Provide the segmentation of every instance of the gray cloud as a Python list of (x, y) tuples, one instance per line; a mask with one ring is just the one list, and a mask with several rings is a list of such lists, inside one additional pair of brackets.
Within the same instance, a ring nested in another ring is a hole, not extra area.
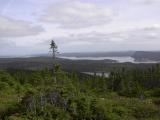
[[(21, 55), (25, 55), (23, 56), (27, 55), (40, 53), (44, 53), (43, 52), (42, 48), (36, 47), (24, 46), (20, 46), (16, 45), (16, 43), (8, 39), (0, 39), (0, 57), (3, 56), (13, 56), (17, 55), (17, 56)], [(43, 47), (45, 46), (41, 46), (39, 47)], [(44, 50), (45, 52), (47, 51), (45, 50)]]
[[(6, 54), (12, 52), (16, 54), (20, 54), (45, 52), (49, 52), (49, 46), (50, 40), (46, 40), (52, 37), (54, 38), (59, 47), (59, 50), (63, 52), (77, 51), (104, 51), (111, 50), (109, 51), (120, 50), (140, 50), (144, 49), (149, 50), (159, 49), (160, 43), (160, 27), (154, 27), (154, 25), (159, 25), (159, 6), (160, 0), (118, 0), (114, 1), (98, 0), (61, 0), (63, 1), (55, 0), (50, 0), (42, 1), (38, 2), (34, 0), (24, 0), (24, 1), (15, 2), (13, 6), (9, 8), (3, 15), (10, 16), (10, 18), (0, 16), (0, 54), (2, 53)], [(27, 20), (32, 21), (42, 25), (45, 29), (45, 33), (42, 27), (26, 21)], [(24, 7), (24, 11), (19, 12), (22, 7)], [(35, 13), (33, 18), (33, 14), (29, 13)], [(27, 13), (29, 15), (24, 15)], [(20, 19), (22, 20), (15, 20)]]
[(29, 22), (24, 21), (20, 20), (13, 20), (13, 19), (1, 16), (0, 17), (0, 38), (5, 37), (3, 38), (8, 37), (6, 38), (11, 37), (18, 37), (27, 36), (36, 35), (43, 31), (44, 31), (42, 27), (40, 26), (34, 26)]
[[(71, 34), (67, 37), (59, 37), (55, 38), (57, 44), (59, 44), (61, 50), (62, 48), (65, 52), (65, 50), (69, 50), (74, 51), (74, 50), (83, 51), (104, 51), (111, 50), (109, 51), (120, 50), (154, 50), (158, 48), (158, 45), (160, 45), (160, 35), (159, 37), (160, 32), (160, 28), (158, 27), (145, 27), (140, 29), (138, 28), (132, 29), (125, 31), (116, 32), (108, 33), (93, 32), (78, 34)], [(50, 41), (46, 41), (46, 44), (50, 43), (48, 42)]]
[(5, 56), (11, 53), (12, 52), (14, 52), (10, 49), (15, 48), (15, 44), (12, 42), (6, 39), (0, 39), (0, 56)]
[(6, 49), (6, 46), (10, 47), (13, 43), (14, 45), (14, 43), (4, 39), (0, 39), (0, 50), (4, 49), (5, 47)]
[(113, 11), (109, 8), (105, 6), (91, 3), (85, 3), (79, 2), (73, 1), (75, 2), (56, 3), (58, 4), (49, 5), (51, 6), (46, 10), (46, 14), (44, 14), (41, 18), (42, 21), (51, 23), (60, 25), (61, 27), (72, 28), (80, 28), (103, 24), (110, 23), (110, 22), (113, 18)]

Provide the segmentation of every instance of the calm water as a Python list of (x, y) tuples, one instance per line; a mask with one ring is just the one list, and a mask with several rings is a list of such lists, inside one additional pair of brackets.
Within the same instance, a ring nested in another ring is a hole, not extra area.
[(102, 77), (104, 74), (104, 77), (107, 77), (105, 78), (109, 77), (109, 73), (105, 72), (106, 73), (99, 72), (93, 73), (95, 72), (82, 72), (82, 73), (94, 76), (94, 75)]
[(135, 59), (129, 56), (123, 57), (65, 57), (61, 56), (58, 58), (61, 58), (73, 60), (107, 60), (105, 59), (113, 60), (117, 61), (119, 63), (123, 63), (127, 62), (134, 63), (156, 63), (159, 61), (148, 61), (140, 62), (136, 62)]
[(116, 60), (116, 61), (121, 63), (126, 62), (134, 62), (134, 58), (130, 57), (62, 57), (64, 56), (60, 57), (61, 58), (73, 60), (106, 60), (104, 59)]

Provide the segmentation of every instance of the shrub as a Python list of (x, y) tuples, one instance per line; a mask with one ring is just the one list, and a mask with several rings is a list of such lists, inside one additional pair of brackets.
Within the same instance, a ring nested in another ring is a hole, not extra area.
[(137, 118), (141, 119), (142, 118), (152, 118), (157, 116), (158, 110), (155, 106), (151, 104), (152, 105), (140, 105), (135, 107), (133, 111), (133, 115)]

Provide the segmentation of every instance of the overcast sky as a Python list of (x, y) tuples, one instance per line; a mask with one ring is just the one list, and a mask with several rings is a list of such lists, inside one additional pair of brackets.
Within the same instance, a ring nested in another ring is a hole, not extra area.
[(101, 51), (114, 51), (137, 50), (160, 50), (160, 0), (0, 0), (0, 55), (23, 55), (41, 53), (49, 53), (49, 44), (51, 39), (53, 38), (58, 45), (60, 52), (78, 52)]

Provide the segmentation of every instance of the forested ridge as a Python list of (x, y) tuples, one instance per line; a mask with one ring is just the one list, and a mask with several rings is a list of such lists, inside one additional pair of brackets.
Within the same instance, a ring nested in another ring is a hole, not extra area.
[(118, 68), (114, 67), (109, 71), (109, 75), (107, 78), (103, 73), (102, 76), (90, 75), (84, 74), (84, 73), (72, 70), (68, 71), (62, 70), (63, 66), (59, 64), (56, 57), (57, 47), (54, 41), (52, 39), (51, 44), (52, 56), (52, 67), (47, 67), (47, 66), (42, 69), (26, 69), (22, 67), (20, 69), (16, 69), (12, 68), (3, 70), (0, 71), (0, 119), (5, 120), (159, 120), (160, 112), (160, 64), (153, 65), (145, 68), (137, 67), (129, 68), (131, 67), (122, 67), (122, 66)]
[(109, 78), (86, 75), (81, 73), (75, 72), (67, 72), (60, 69), (64, 66), (56, 65), (54, 74), (52, 69), (45, 68), (42, 70), (37, 71), (13, 69), (3, 70), (0, 71), (0, 119), (5, 120), (61, 120), (159, 120), (160, 112), (160, 65), (158, 64), (146, 69), (126, 69), (124, 68), (116, 70), (111, 71)]

